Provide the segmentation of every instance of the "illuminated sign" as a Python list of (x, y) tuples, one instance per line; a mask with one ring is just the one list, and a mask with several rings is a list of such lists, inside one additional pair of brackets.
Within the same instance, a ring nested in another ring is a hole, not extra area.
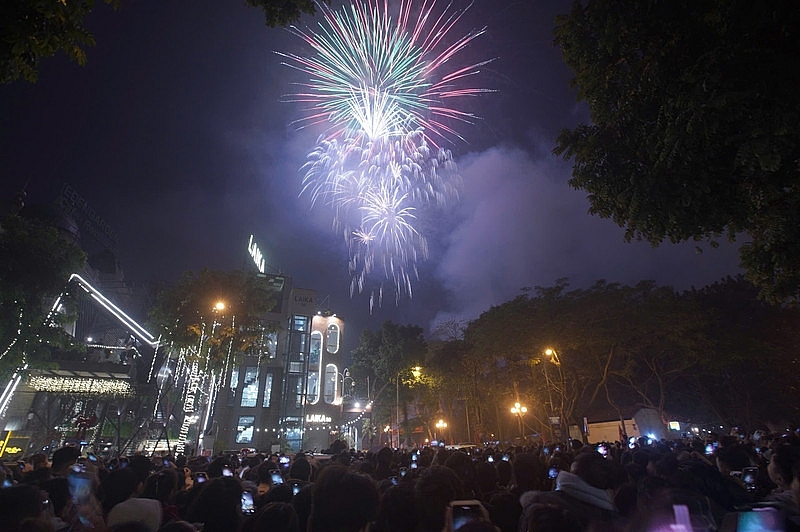
[(250, 235), (248, 246), (248, 250), (257, 268), (260, 273), (265, 273), (265, 260), (261, 251), (258, 246), (254, 241), (254, 236)]
[(321, 414), (307, 414), (305, 419), (306, 423), (331, 423), (332, 417)]

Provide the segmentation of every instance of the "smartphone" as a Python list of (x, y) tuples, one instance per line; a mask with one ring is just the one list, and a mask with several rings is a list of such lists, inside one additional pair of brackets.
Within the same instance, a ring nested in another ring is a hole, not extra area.
[(560, 470), (556, 467), (550, 467), (548, 473), (548, 478), (553, 479), (557, 478), (559, 471)]
[(72, 469), (68, 476), (68, 482), (69, 492), (75, 504), (80, 505), (86, 504), (90, 499), (92, 488), (92, 477), (84, 471)]
[(400, 475), (401, 477), (405, 477), (407, 473), (407, 469), (406, 467), (402, 467), (399, 469)]
[(271, 472), (271, 476), (272, 484), (275, 485), (282, 484), (285, 482), (284, 481), (283, 477), (279, 471), (273, 471)]
[(292, 491), (293, 495), (297, 495), (299, 492), (301, 488), (299, 483), (295, 482), (293, 483), (292, 484)]
[(608, 457), (608, 450), (605, 445), (598, 445), (596, 449), (596, 451), (604, 457)]
[(88, 453), (87, 456), (89, 460), (93, 463), (96, 463), (98, 460), (97, 456), (92, 453)]
[(163, 465), (163, 467), (169, 467), (170, 465), (170, 461), (168, 459), (164, 459), (162, 463)]
[(757, 487), (757, 483), (759, 470), (758, 467), (747, 467), (742, 470), (742, 479), (748, 491), (754, 491)]
[(508, 462), (510, 459), (509, 455), (506, 454), (502, 456), (502, 460)]
[(399, 484), (398, 477), (396, 476), (391, 476), (390, 479), (391, 483), (396, 486), (397, 485)]
[(759, 532), (775, 530), (784, 530), (783, 524), (784, 518), (777, 508), (758, 508), (748, 511), (739, 512), (738, 514), (736, 531), (744, 532)]
[(452, 515), (453, 530), (456, 531), (467, 524), (472, 522), (484, 520), (483, 510), (480, 502), (476, 500), (457, 500), (450, 503)]
[(254, 505), (253, 496), (250, 491), (243, 491), (241, 498), (241, 510), (243, 514), (249, 515), (254, 513), (255, 509)]
[(492, 455), (489, 455), (487, 458), (487, 462), (489, 463), (493, 463), (494, 461), (494, 459)]
[(415, 461), (411, 463), (410, 467), (413, 469), (417, 469), (418, 467), (417, 462)]
[(287, 456), (282, 456), (279, 458), (279, 462), (283, 468), (288, 468), (290, 464), (290, 458)]
[(231, 477), (233, 476), (233, 472), (231, 468), (229, 467), (224, 467), (222, 470), (222, 475), (226, 477)]
[(206, 481), (207, 479), (207, 474), (204, 472), (199, 472), (194, 474), (194, 480), (198, 483), (202, 483)]

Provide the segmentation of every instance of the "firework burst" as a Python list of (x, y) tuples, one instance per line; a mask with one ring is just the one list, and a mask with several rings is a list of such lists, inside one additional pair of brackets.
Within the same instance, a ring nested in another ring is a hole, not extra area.
[(323, 3), (319, 5), (323, 17), (314, 30), (291, 28), (311, 49), (311, 54), (282, 53), (286, 65), (301, 71), (306, 78), (300, 90), (286, 99), (303, 105), (305, 115), (295, 123), (300, 127), (323, 126), (324, 133), (304, 164), (302, 193), (310, 197), (312, 206), (323, 205), (331, 209), (334, 229), (341, 231), (348, 246), (352, 293), (370, 291), (371, 306), (383, 302), (383, 280), (372, 290), (370, 278), (391, 280), (396, 303), (403, 294), (412, 295), (412, 280), (418, 276), (417, 263), (428, 258), (428, 244), (418, 224), (429, 211), (445, 207), (458, 198), (461, 181), (451, 152), (440, 146), (441, 142), (462, 139), (455, 126), (471, 123), (475, 117), (454, 105), (459, 99), (488, 91), (469, 87), (468, 81), (487, 61), (453, 69), (454, 58), (485, 30), (475, 30), (455, 39), (451, 34), (467, 10), (457, 11), (449, 6), (436, 15), (434, 0), (424, 0), (417, 11), (412, 10), (412, 0), (401, 0), (397, 16), (390, 16), (388, 0), (358, 0), (337, 12)]

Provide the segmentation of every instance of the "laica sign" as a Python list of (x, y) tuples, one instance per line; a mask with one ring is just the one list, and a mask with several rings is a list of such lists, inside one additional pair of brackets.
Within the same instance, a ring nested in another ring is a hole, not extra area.
[(306, 423), (329, 423), (332, 421), (331, 417), (321, 414), (306, 414)]
[(248, 246), (248, 250), (252, 258), (260, 273), (265, 273), (265, 261), (262, 253), (258, 246), (254, 241), (253, 235), (250, 235)]

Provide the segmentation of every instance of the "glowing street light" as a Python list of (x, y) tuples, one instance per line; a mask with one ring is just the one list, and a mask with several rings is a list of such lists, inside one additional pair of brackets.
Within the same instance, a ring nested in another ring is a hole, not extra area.
[[(553, 348), (545, 348), (544, 355), (548, 358), (543, 361), (544, 369), (544, 373), (548, 395), (549, 405), (549, 411), (551, 432), (552, 434), (554, 422), (553, 416), (556, 414), (556, 410), (552, 400), (552, 391), (553, 385), (548, 373), (548, 362), (555, 364), (558, 368), (561, 376), (562, 384), (563, 386), (563, 374), (561, 374), (561, 362), (558, 354)], [(559, 425), (563, 424), (563, 412), (559, 412), (558, 418)]]
[[(400, 426), (400, 400), (399, 395), (400, 379), (402, 371), (398, 371), (396, 378), (396, 411), (397, 433), (398, 438), (397, 441), (397, 448), (400, 448), (401, 443)], [(422, 368), (419, 366), (415, 366), (411, 369), (411, 373), (415, 381), (419, 380), (422, 373)]]
[(442, 419), (439, 419), (435, 425), (437, 429), (437, 433), (438, 439), (443, 439), (444, 431), (447, 427), (447, 423)]
[(524, 438), (524, 433), (523, 426), (522, 417), (527, 411), (527, 407), (523, 405), (522, 406), (519, 402), (515, 402), (514, 406), (510, 410), (511, 413), (517, 416), (521, 438)]

